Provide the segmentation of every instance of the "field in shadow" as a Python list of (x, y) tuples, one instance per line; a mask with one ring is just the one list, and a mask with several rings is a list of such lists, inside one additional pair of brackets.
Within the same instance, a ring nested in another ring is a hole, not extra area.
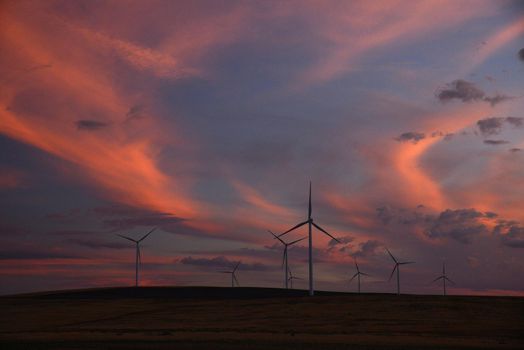
[(421, 296), (413, 295), (322, 293), (314, 297), (307, 297), (305, 291), (260, 288), (166, 287), (146, 287), (142, 288), (117, 288), (41, 293), (1, 297), (0, 348), (27, 349), (129, 349), (157, 348), (198, 349), (325, 349), (417, 349), (423, 348), (444, 349), (470, 349), (474, 348), (513, 349), (524, 349), (524, 298), (506, 297)]

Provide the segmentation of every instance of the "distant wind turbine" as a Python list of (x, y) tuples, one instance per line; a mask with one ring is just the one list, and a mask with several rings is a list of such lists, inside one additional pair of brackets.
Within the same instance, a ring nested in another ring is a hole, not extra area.
[(302, 279), (293, 275), (291, 269), (287, 270), (289, 271), (289, 277), (287, 279), (290, 283), (290, 288), (293, 289), (293, 280), (297, 279), (300, 280)]
[(219, 272), (224, 273), (231, 274), (231, 287), (235, 287), (235, 282), (237, 286), (240, 286), (235, 274), (235, 273), (241, 262), (240, 260), (233, 269), (234, 270), (228, 271), (221, 271)]
[(360, 271), (359, 268), (358, 264), (355, 258), (354, 263), (355, 261), (355, 266), (357, 270), (357, 271), (349, 281), (350, 282), (356, 277), (357, 277), (358, 285), (358, 292), (360, 295), (361, 289), (360, 277), (361, 275), (366, 276), (371, 276), (367, 274)]
[(446, 281), (447, 281), (454, 285), (455, 283), (446, 276), (445, 265), (445, 263), (443, 263), (442, 268), (442, 275), (433, 280), (431, 283), (433, 283), (441, 279), (442, 279), (443, 283), (443, 295), (445, 296), (447, 295), (446, 286)]
[(300, 239), (287, 243), (284, 241), (278, 236), (271, 231), (269, 229), (268, 232), (281, 242), (284, 246), (283, 255), (282, 266), (285, 270), (284, 277), (284, 285), (287, 290), (288, 288), (288, 247), (303, 240), (307, 238), (308, 237), (304, 237)]
[(308, 228), (309, 228), (308, 232), (309, 250), (309, 295), (312, 296), (314, 295), (313, 272), (313, 262), (312, 249), (313, 245), (312, 240), (312, 226), (314, 226), (319, 230), (339, 243), (342, 243), (314, 222), (312, 216), (311, 191), (311, 183), (310, 181), (309, 192), (308, 218), (305, 222), (300, 223), (288, 230), (278, 236), (278, 238), (308, 223)]
[(393, 269), (391, 274), (389, 278), (389, 282), (390, 281), (396, 269), (397, 273), (397, 295), (400, 295), (400, 265), (411, 264), (415, 262), (400, 262), (392, 255), (390, 251), (386, 248), (386, 249), (388, 253), (395, 263), (394, 269)]
[(136, 245), (136, 260), (135, 279), (135, 286), (138, 287), (139, 283), (139, 264), (141, 264), (141, 260), (140, 243), (141, 242), (147, 237), (155, 230), (156, 230), (156, 227), (155, 227), (145, 235), (141, 238), (138, 240), (136, 240), (126, 236), (118, 234), (117, 235), (123, 238), (131, 241), (135, 243)]

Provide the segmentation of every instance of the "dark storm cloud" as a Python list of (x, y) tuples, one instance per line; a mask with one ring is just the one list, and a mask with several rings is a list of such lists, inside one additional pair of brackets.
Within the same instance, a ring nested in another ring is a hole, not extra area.
[(479, 221), (481, 218), (494, 218), (495, 214), (490, 212), (484, 213), (471, 208), (467, 209), (460, 209), (454, 210), (448, 209), (440, 213), (426, 233), (430, 238), (444, 238), (448, 237), (456, 240), (462, 243), (466, 244), (470, 243), (473, 237), (483, 234), (488, 233), (488, 229), (485, 224)]
[(415, 144), (426, 137), (424, 133), (409, 131), (411, 132), (406, 132), (395, 138), (398, 142), (411, 142)]
[(510, 141), (502, 140), (483, 140), (484, 144), (496, 146), (499, 145), (508, 144), (509, 142)]
[(107, 123), (94, 120), (79, 120), (75, 122), (75, 123), (78, 130), (93, 131), (99, 130), (108, 126), (109, 124)]
[[(227, 258), (223, 256), (219, 256), (211, 258), (194, 258), (191, 256), (181, 258), (178, 262), (182, 264), (203, 267), (231, 269), (238, 263), (238, 260), (234, 261)], [(274, 269), (275, 268), (261, 263), (255, 262), (257, 263), (241, 263), (238, 270), (255, 271), (265, 271)]]
[(369, 240), (360, 244), (358, 250), (352, 254), (355, 257), (366, 257), (376, 255), (377, 251), (377, 249), (383, 247), (384, 245), (383, 243), (377, 240)]
[(477, 125), (479, 129), (483, 136), (496, 135), (500, 133), (504, 124), (509, 124), (514, 127), (522, 127), (524, 124), (524, 118), (518, 117), (492, 117), (483, 119), (477, 121)]
[(522, 127), (524, 124), (524, 118), (520, 117), (507, 117), (506, 119), (505, 117), (505, 122), (506, 122), (513, 125), (515, 127)]
[(524, 248), (524, 227), (518, 226), (512, 226), (507, 233), (507, 234), (501, 236), (501, 242), (505, 245), (509, 247), (516, 248)]
[(331, 239), (328, 244), (331, 247), (338, 245), (348, 244), (354, 240), (354, 238), (350, 236), (347, 236), (338, 238), (337, 237), (338, 241)]
[(501, 102), (511, 99), (513, 97), (501, 94), (497, 94), (493, 96), (487, 96), (485, 92), (473, 83), (460, 79), (450, 82), (445, 88), (440, 89), (437, 93), (437, 97), (441, 102), (445, 103), (455, 99), (464, 102), (482, 101), (490, 103), (493, 106)]
[(454, 81), (447, 85), (447, 87), (440, 90), (437, 94), (438, 99), (442, 102), (447, 102), (456, 99), (466, 102), (481, 100), (485, 97), (484, 91), (475, 86), (476, 85), (472, 83), (464, 80), (459, 79)]
[(389, 207), (382, 207), (377, 210), (377, 218), (387, 225), (409, 225), (415, 227), (422, 231), (429, 237), (435, 239), (440, 239), (449, 238), (465, 244), (470, 243), (474, 237), (491, 232), (486, 225), (486, 221), (493, 222), (497, 222), (498, 215), (493, 212), (482, 212), (473, 208), (461, 209), (448, 209), (439, 213), (438, 215), (421, 211), (417, 207), (417, 210), (413, 210), (393, 209)]
[(499, 103), (509, 100), (514, 99), (514, 97), (505, 95), (497, 94), (493, 96), (486, 96), (483, 100), (490, 103), (493, 107), (494, 106)]
[(350, 236), (343, 236), (345, 237), (338, 238), (337, 237), (338, 241), (331, 239), (328, 244), (327, 254), (328, 253), (329, 254), (337, 251), (340, 252), (345, 252), (351, 249), (354, 246), (350, 243), (354, 241), (354, 238)]
[(109, 242), (99, 241), (84, 239), (74, 238), (76, 239), (70, 239), (65, 241), (65, 242), (70, 243), (81, 246), (94, 249), (104, 248), (111, 249), (126, 249), (131, 247), (133, 247), (128, 244), (113, 242)]
[(519, 49), (518, 55), (519, 59), (524, 62), (524, 49), (523, 47), (520, 51)]
[(501, 130), (502, 127), (505, 120), (505, 118), (499, 117), (490, 117), (492, 118), (487, 118), (480, 120), (477, 121), (477, 125), (479, 129), (484, 136), (498, 134)]
[(508, 233), (511, 228), (517, 226), (518, 228), (519, 224), (517, 221), (511, 220), (500, 219), (496, 221), (496, 224), (493, 229), (493, 234), (498, 235), (500, 235)]

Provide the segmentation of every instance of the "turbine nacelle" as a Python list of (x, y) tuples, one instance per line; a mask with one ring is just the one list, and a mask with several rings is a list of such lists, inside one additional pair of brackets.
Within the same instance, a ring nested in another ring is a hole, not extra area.
[(396, 270), (397, 276), (397, 294), (400, 295), (400, 266), (403, 265), (416, 263), (411, 261), (404, 262), (398, 261), (394, 256), (389, 250), (387, 247), (386, 250), (389, 255), (394, 262), (395, 264), (393, 269), (388, 280), (390, 282)]
[(314, 222), (312, 216), (312, 210), (311, 181), (310, 183), (309, 189), (308, 208), (308, 215), (307, 220), (300, 223), (296, 225), (290, 229), (279, 235), (278, 234), (278, 238), (295, 230), (304, 225), (308, 224), (309, 228), (308, 233), (309, 245), (308, 249), (309, 263), (309, 292), (310, 296), (314, 295), (313, 280), (313, 265), (312, 242), (312, 226), (313, 226), (337, 242), (342, 243), (338, 239), (334, 237), (324, 229)]
[(142, 263), (141, 252), (140, 247), (140, 243), (148, 237), (152, 232), (156, 230), (156, 226), (141, 238), (137, 240), (120, 234), (116, 235), (120, 237), (135, 243), (136, 247), (136, 257), (135, 278), (135, 286), (138, 287), (138, 282), (139, 267)]

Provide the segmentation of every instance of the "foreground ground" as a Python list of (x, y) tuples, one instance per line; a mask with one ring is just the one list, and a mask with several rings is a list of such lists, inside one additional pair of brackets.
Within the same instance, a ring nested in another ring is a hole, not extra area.
[(493, 348), (506, 349), (524, 349), (524, 298), (490, 297), (399, 296), (380, 294), (346, 294), (328, 293), (310, 298), (300, 291), (290, 292), (277, 289), (243, 288), (196, 288), (119, 288), (30, 295), (0, 298), (0, 349), (15, 349), (128, 349), (150, 348), (203, 349), (416, 349), (424, 348), (443, 349)]

